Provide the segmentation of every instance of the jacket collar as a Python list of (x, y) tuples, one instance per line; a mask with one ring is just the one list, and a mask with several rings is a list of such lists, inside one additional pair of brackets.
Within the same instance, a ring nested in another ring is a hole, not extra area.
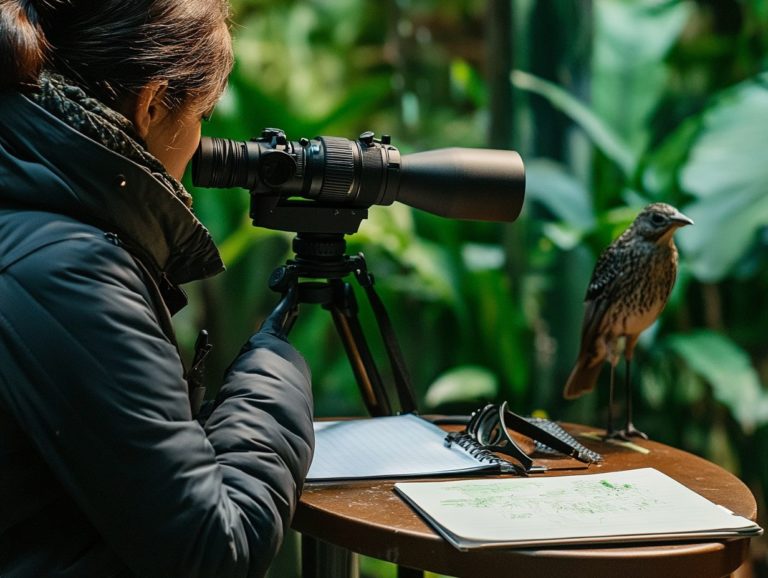
[(217, 249), (208, 231), (176, 195), (142, 166), (110, 150), (73, 129), (18, 92), (0, 92), (0, 189), (0, 200), (8, 200), (37, 209), (64, 213), (107, 229), (112, 228), (126, 240), (151, 267), (175, 285), (212, 276), (223, 270), (223, 264)]

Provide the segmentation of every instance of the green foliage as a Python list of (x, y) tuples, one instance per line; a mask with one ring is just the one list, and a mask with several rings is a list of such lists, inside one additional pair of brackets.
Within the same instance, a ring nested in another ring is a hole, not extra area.
[(528, 73), (517, 70), (511, 73), (511, 80), (517, 88), (538, 94), (545, 98), (556, 108), (568, 116), (582, 128), (597, 147), (609, 158), (616, 163), (626, 176), (634, 172), (635, 156), (629, 148), (607, 123), (603, 122), (589, 107), (558, 86)]
[(493, 399), (497, 396), (498, 384), (496, 375), (483, 367), (466, 365), (450, 369), (434, 381), (426, 393), (425, 400), (427, 407), (437, 407), (459, 402), (465, 402), (469, 400), (475, 400), (480, 405), (483, 400)]
[(703, 380), (711, 386), (714, 398), (728, 409), (747, 435), (753, 433), (756, 426), (768, 423), (768, 394), (763, 391), (758, 374), (746, 352), (725, 335), (713, 331), (701, 330), (694, 333), (670, 335), (664, 344), (681, 357), (684, 362)]
[(668, 71), (664, 64), (664, 60), (678, 41), (684, 29), (691, 22), (695, 3), (687, 1), (626, 0), (602, 0), (594, 3), (595, 29), (591, 86), (593, 112), (601, 118), (626, 141), (626, 146), (637, 155), (644, 150), (652, 136), (648, 121), (668, 85)]
[[(699, 134), (690, 150), (690, 157), (681, 169), (679, 177), (681, 189), (697, 198), (685, 211), (700, 225), (681, 235), (681, 244), (690, 260), (694, 272), (701, 281), (715, 282), (723, 279), (757, 247), (758, 237), (768, 221), (768, 164), (755, 153), (763, 145), (768, 122), (768, 74), (762, 74), (722, 93), (701, 113)], [(717, 235), (707, 234), (717, 230)]]

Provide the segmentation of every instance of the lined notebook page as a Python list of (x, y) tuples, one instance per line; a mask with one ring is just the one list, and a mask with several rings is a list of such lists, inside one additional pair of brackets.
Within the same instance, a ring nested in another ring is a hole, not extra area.
[(447, 448), (444, 443), (446, 432), (435, 425), (412, 414), (340, 421), (315, 423), (316, 441), (314, 457), (306, 481), (425, 476), (474, 471), (495, 467), (491, 464), (481, 462), (456, 445)]

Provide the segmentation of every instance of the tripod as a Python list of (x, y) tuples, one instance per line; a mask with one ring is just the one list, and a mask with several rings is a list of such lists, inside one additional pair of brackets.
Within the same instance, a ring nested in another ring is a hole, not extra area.
[(351, 285), (343, 279), (352, 273), (365, 292), (375, 317), (390, 362), (400, 412), (416, 412), (417, 407), (408, 372), (390, 320), (383, 303), (374, 288), (374, 276), (368, 272), (366, 263), (362, 254), (351, 256), (345, 254), (346, 244), (343, 233), (297, 233), (292, 245), (295, 257), (273, 271), (268, 283), (271, 289), (283, 295), (269, 318), (278, 319), (280, 333), (287, 335), (297, 319), (299, 303), (318, 304), (329, 310), (349, 360), (365, 405), (371, 416), (393, 415), (394, 411), (380, 374), (374, 361), (358, 318), (358, 305)]

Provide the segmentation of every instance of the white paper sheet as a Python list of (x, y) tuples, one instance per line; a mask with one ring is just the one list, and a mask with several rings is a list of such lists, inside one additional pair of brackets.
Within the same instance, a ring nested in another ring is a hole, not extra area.
[(650, 539), (683, 535), (734, 536), (761, 533), (759, 526), (720, 507), (655, 469), (646, 468), (633, 470), (582, 475), (536, 478), (482, 479), (442, 482), (398, 483), (395, 488), (424, 514), (432, 524), (458, 547), (465, 548), (496, 544), (529, 545), (548, 543), (602, 542)]

